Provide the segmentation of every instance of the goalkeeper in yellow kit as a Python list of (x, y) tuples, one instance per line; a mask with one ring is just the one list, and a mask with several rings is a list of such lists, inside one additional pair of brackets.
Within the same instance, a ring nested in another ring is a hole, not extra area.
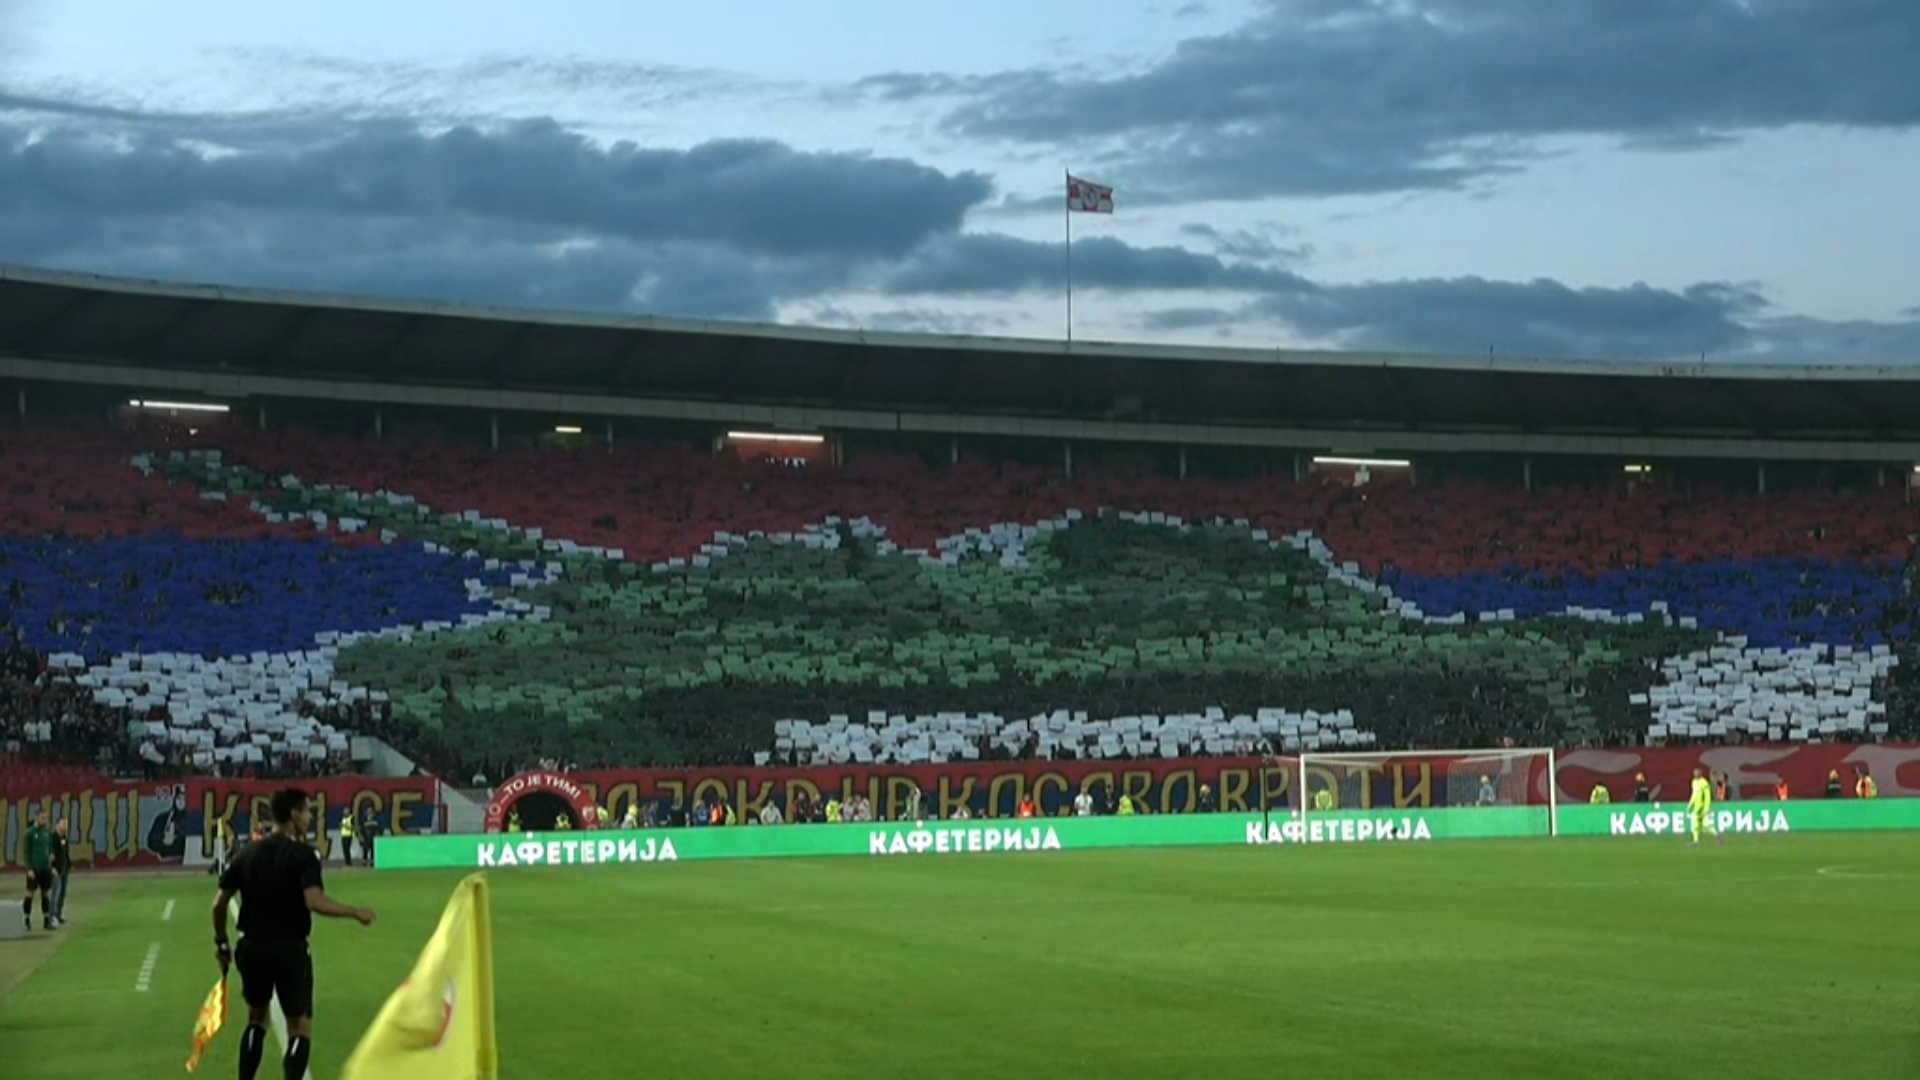
[(1719, 834), (1713, 820), (1713, 789), (1704, 769), (1696, 767), (1693, 772), (1693, 776), (1690, 801), (1688, 806), (1691, 823), (1692, 844), (1699, 844), (1703, 830), (1715, 836), (1717, 841), (1724, 841), (1724, 837)]

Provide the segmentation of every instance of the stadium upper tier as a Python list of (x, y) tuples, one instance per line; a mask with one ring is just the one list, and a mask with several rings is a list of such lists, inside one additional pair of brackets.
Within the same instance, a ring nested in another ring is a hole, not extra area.
[(1897, 490), (1760, 496), (1618, 488), (1540, 493), (1465, 483), (1433, 487), (1181, 479), (1128, 470), (1062, 469), (967, 460), (935, 470), (913, 456), (858, 453), (843, 468), (783, 469), (674, 445), (496, 451), (440, 443), (332, 438), (293, 429), (202, 431), (61, 422), (0, 428), (0, 613), (25, 645), (51, 653), (63, 674), (138, 721), (137, 740), (215, 761), (339, 753), (350, 716), (386, 712), (426, 745), (476, 759), (664, 763), (771, 755), (784, 760), (943, 760), (1004, 753), (1155, 756), (1251, 749), (1608, 742), (1637, 738), (1872, 738), (1906, 723), (1894, 682), (1909, 630), (1908, 555), (1920, 518)]

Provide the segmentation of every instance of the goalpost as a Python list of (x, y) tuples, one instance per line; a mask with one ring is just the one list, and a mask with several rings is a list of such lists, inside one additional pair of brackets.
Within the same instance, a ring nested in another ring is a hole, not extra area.
[(1557, 785), (1555, 781), (1555, 751), (1550, 748), (1478, 748), (1461, 750), (1347, 753), (1303, 753), (1285, 764), (1294, 765), (1287, 802), (1304, 822), (1332, 817), (1371, 819), (1384, 830), (1406, 830), (1412, 822), (1429, 832), (1444, 828), (1452, 836), (1557, 836)]

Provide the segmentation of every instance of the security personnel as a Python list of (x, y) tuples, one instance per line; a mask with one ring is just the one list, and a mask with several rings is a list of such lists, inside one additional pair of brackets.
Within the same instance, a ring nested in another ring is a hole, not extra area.
[(380, 822), (372, 806), (368, 806), (363, 811), (360, 823), (356, 829), (356, 835), (361, 847), (362, 865), (369, 867), (374, 866), (374, 854), (375, 840), (380, 830)]
[(353, 856), (355, 836), (355, 828), (350, 809), (341, 815), (340, 838), (342, 852), (343, 864), (349, 867), (353, 866)]
[[(283, 1074), (289, 1080), (302, 1080), (308, 1073), (313, 1005), (313, 969), (308, 940), (314, 915), (352, 919), (367, 927), (376, 921), (373, 911), (341, 904), (325, 894), (320, 856), (306, 840), (313, 820), (308, 795), (296, 789), (284, 789), (271, 798), (274, 833), (243, 850), (221, 876), (212, 911), (216, 958), (224, 977), (230, 965), (238, 967), (249, 1020), (240, 1040), (240, 1080), (253, 1080), (264, 1056), (269, 1009), (277, 996), (287, 1027)], [(229, 904), (240, 900), (238, 948), (230, 945), (228, 931)]]
[(1611, 803), (1611, 797), (1609, 789), (1603, 784), (1597, 783), (1593, 788), (1590, 794), (1590, 804), (1598, 805)]
[(55, 928), (64, 927), (67, 923), (64, 917), (64, 908), (72, 865), (68, 819), (63, 817), (55, 823), (53, 833), (52, 866), (55, 877), (52, 912), (52, 921)]

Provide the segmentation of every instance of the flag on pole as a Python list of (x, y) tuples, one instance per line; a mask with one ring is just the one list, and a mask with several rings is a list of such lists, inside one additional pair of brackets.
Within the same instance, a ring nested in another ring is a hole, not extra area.
[(1109, 214), (1114, 213), (1113, 188), (1073, 177), (1070, 173), (1067, 177), (1067, 205), (1069, 212)]
[(219, 981), (215, 984), (201, 1007), (194, 1028), (191, 1053), (185, 1064), (186, 1072), (196, 1071), (205, 1050), (223, 1026), (227, 1011), (227, 977), (223, 974)]
[(390, 996), (339, 1074), (343, 1080), (492, 1080), (497, 1076), (490, 906), (486, 877), (479, 873), (465, 878), (456, 888), (435, 931), (407, 980)]

